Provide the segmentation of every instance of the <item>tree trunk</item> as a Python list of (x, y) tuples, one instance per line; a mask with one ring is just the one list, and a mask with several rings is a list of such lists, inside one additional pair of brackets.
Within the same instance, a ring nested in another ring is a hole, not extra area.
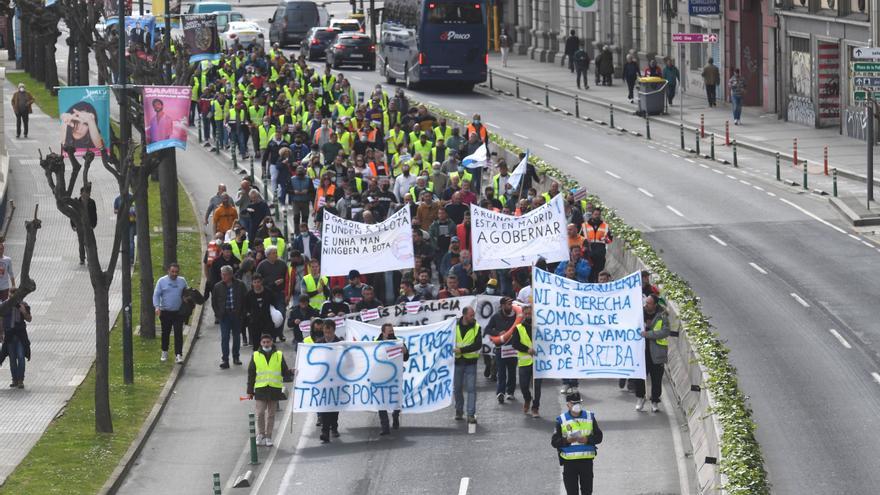
[(58, 72), (55, 54), (56, 54), (56, 45), (57, 37), (48, 34), (44, 47), (45, 81), (45, 85), (49, 92), (54, 94), (55, 87), (59, 86)]
[[(109, 306), (109, 285), (103, 282), (95, 283), (95, 278), (104, 278), (102, 273), (93, 278), (96, 325), (96, 343), (95, 376), (95, 430), (99, 433), (113, 433), (109, 391), (109, 357), (110, 335)], [(99, 266), (93, 268), (90, 263), (89, 270), (100, 270)]]
[(74, 42), (75, 36), (73, 29), (71, 29), (70, 36), (67, 40), (68, 50), (67, 79), (68, 85), (73, 86), (80, 85), (75, 81), (78, 81), (78, 76), (76, 62), (76, 52), (77, 48)]
[(167, 268), (170, 263), (177, 261), (178, 197), (178, 187), (176, 167), (176, 151), (172, 148), (161, 150), (162, 156), (159, 168), (159, 180), (161, 204), (161, 214), (163, 234), (163, 267)]
[(153, 339), (156, 335), (155, 315), (152, 300), (152, 296), (154, 281), (149, 224), (148, 183), (148, 174), (144, 167), (138, 167), (134, 173), (138, 174), (135, 191), (135, 204), (137, 223), (137, 248), (140, 277), (140, 336), (144, 338)]
[(82, 37), (81, 40), (78, 44), (77, 53), (78, 68), (77, 69), (79, 77), (79, 85), (86, 86), (90, 84), (90, 74), (89, 69), (90, 59), (89, 61), (90, 50), (88, 45)]

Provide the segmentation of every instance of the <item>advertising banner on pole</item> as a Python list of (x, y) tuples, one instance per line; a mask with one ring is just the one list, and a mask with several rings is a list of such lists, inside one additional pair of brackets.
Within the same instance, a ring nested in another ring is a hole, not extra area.
[(183, 86), (144, 86), (143, 91), (143, 108), (146, 139), (146, 152), (151, 153), (165, 148), (176, 147), (185, 150), (187, 141), (187, 122), (190, 103), (191, 88)]
[(293, 408), (295, 412), (374, 411), (401, 409), (401, 382), (403, 366), (403, 348), (399, 342), (391, 341), (375, 342), (341, 342), (329, 344), (299, 344), (296, 363), (297, 372), (294, 389)]
[[(454, 369), (454, 336), (456, 319), (450, 319), (442, 322), (421, 326), (395, 327), (395, 335), (406, 347), (409, 353), (409, 360), (403, 364), (404, 369), (400, 391), (400, 399), (403, 413), (425, 413), (445, 408), (452, 404)], [(348, 321), (348, 336), (355, 341), (372, 341), (379, 335), (381, 327), (357, 321)]]
[(474, 271), (501, 269), (532, 265), (541, 257), (551, 263), (569, 259), (565, 213), (562, 195), (557, 195), (548, 203), (519, 217), (495, 212), (471, 204), (472, 252)]
[(58, 105), (60, 113), (61, 129), (60, 141), (64, 156), (68, 155), (66, 149), (70, 147), (75, 148), (75, 156), (81, 156), (90, 150), (99, 156), (111, 141), (110, 130), (110, 95), (108, 86), (73, 86), (59, 88), (58, 97)]
[(184, 42), (190, 54), (190, 64), (204, 60), (218, 60), (220, 57), (220, 52), (218, 32), (217, 28), (216, 15), (209, 14), (205, 15), (189, 15), (184, 18), (183, 26), (184, 30)]
[(640, 272), (635, 272), (621, 279), (602, 284), (581, 283), (535, 268), (533, 272), (533, 290), (534, 304), (532, 340), (535, 348), (535, 378), (645, 378), (645, 340), (641, 335), (644, 325)]
[(403, 208), (381, 223), (375, 224), (368, 224), (346, 220), (324, 210), (322, 229), (321, 258), (321, 274), (327, 276), (347, 275), (353, 268), (364, 274), (414, 268), (415, 259), (413, 249), (412, 226), (408, 208)]

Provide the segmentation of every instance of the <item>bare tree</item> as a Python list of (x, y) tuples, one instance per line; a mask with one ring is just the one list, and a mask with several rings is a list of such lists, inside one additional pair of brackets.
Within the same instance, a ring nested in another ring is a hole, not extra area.
[(42, 1), (28, 0), (17, 0), (16, 4), (21, 9), (21, 27), (22, 61), (23, 69), (34, 78), (44, 83), (47, 89), (51, 89), (58, 85), (57, 67), (55, 61), (55, 48), (57, 39), (61, 34), (57, 27), (60, 16), (58, 7), (54, 5), (48, 7), (44, 6)]
[(26, 237), (20, 274), (20, 282), (18, 287), (7, 300), (0, 304), (0, 316), (5, 316), (20, 303), (30, 294), (36, 290), (36, 285), (35, 281), (31, 279), (29, 272), (36, 244), (37, 230), (41, 228), (41, 222), (38, 217), (38, 213), (39, 203), (35, 207), (33, 220), (25, 221)]

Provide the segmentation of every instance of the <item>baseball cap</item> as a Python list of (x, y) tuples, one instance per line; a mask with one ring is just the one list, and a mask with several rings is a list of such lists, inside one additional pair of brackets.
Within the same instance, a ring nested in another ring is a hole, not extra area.
[(451, 242), (460, 242), (459, 237), (455, 236), (453, 236), (450, 241)]

